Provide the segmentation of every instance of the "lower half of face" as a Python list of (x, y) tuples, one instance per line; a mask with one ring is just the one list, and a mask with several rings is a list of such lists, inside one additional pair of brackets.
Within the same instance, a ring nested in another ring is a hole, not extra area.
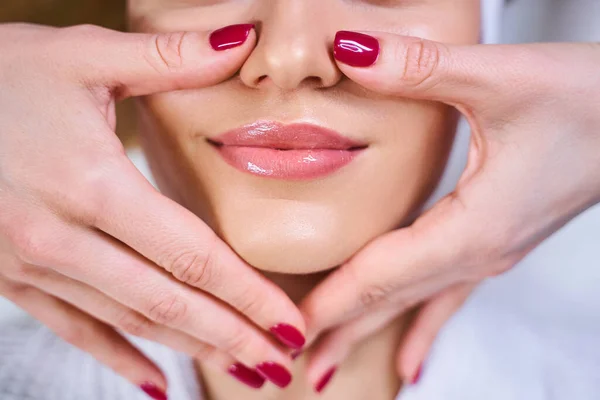
[(372, 239), (410, 220), (437, 184), (452, 143), (457, 115), (448, 107), (440, 104), (383, 96), (368, 91), (342, 76), (331, 57), (331, 42), (337, 30), (368, 30), (410, 34), (452, 43), (475, 43), (478, 37), (478, 1), (458, 0), (375, 2), (259, 0), (244, 2), (190, 2), (187, 12), (156, 0), (138, 0), (129, 5), (133, 14), (143, 21), (142, 29), (148, 31), (179, 30), (208, 30), (231, 24), (250, 22), (258, 25), (258, 44), (238, 74), (225, 82), (208, 88), (150, 96), (139, 102), (142, 125), (142, 139), (156, 180), (163, 192), (202, 218), (247, 262), (259, 269), (285, 273), (309, 273), (333, 268), (344, 262)]

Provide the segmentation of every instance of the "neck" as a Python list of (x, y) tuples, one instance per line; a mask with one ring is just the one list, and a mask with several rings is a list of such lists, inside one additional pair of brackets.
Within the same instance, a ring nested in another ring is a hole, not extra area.
[[(406, 317), (401, 317), (386, 328), (356, 346), (349, 358), (339, 365), (334, 377), (322, 393), (317, 394), (309, 383), (305, 372), (306, 364), (311, 354), (311, 348), (306, 349), (300, 357), (295, 359), (292, 384), (283, 390), (267, 383), (259, 390), (253, 390), (235, 382), (226, 374), (215, 371), (205, 366), (200, 362), (196, 363), (207, 400), (227, 400), (234, 399), (257, 400), (331, 400), (335, 399), (360, 400), (371, 398), (389, 400), (395, 399), (400, 389), (400, 382), (395, 369), (395, 359), (406, 321)], [(294, 275), (267, 274), (269, 278), (285, 290), (293, 301), (299, 302), (326, 274), (301, 276)]]

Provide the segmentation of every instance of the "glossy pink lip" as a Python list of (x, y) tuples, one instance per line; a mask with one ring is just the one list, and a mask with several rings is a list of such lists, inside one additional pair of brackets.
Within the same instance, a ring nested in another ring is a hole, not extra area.
[(209, 140), (218, 150), (221, 155), (229, 164), (242, 171), (261, 176), (283, 179), (310, 179), (330, 174), (351, 162), (357, 153), (367, 145), (346, 138), (331, 130), (308, 123), (297, 123), (286, 125), (280, 123), (267, 121), (261, 121), (228, 132)]

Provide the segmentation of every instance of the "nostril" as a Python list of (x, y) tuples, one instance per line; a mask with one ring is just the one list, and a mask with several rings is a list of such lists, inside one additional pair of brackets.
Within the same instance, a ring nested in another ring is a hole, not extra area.
[(317, 88), (321, 88), (325, 86), (322, 78), (315, 76), (311, 76), (306, 78), (305, 78), (303, 83), (309, 86)]
[(259, 77), (256, 81), (256, 85), (258, 85), (262, 83), (267, 77), (267, 75), (263, 75)]

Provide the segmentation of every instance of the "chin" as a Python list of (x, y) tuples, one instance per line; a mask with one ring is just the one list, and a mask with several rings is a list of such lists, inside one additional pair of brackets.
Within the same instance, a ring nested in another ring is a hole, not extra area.
[(300, 205), (294, 201), (294, 205), (263, 207), (250, 207), (247, 212), (226, 212), (226, 218), (220, 219), (220, 234), (239, 256), (252, 266), (262, 271), (286, 274), (309, 274), (330, 270), (342, 264), (358, 251), (372, 236), (349, 234), (343, 217), (328, 208), (311, 205)]

